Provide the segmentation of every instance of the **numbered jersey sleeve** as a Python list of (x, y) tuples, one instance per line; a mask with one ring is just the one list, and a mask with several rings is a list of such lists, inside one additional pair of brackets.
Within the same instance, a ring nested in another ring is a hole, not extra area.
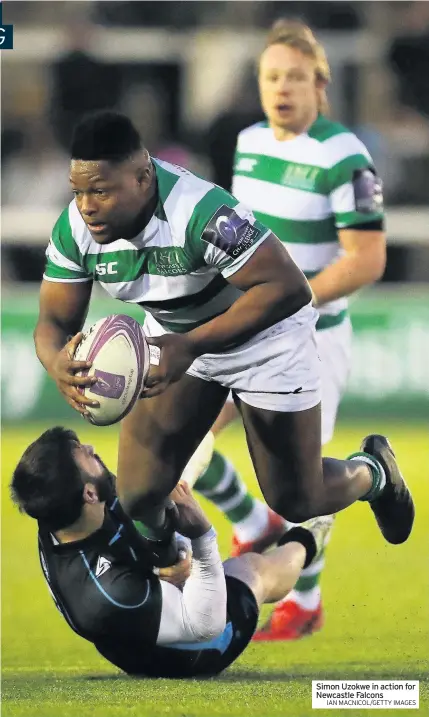
[(382, 182), (376, 171), (371, 157), (363, 143), (353, 134), (348, 132), (339, 135), (327, 141), (325, 146), (329, 163), (327, 171), (327, 179), (330, 203), (335, 218), (335, 222), (338, 229), (371, 223), (378, 221), (382, 222), (384, 217), (382, 187)]
[(92, 276), (87, 273), (83, 267), (82, 257), (77, 244), (73, 235), (69, 216), (70, 208), (66, 208), (63, 212), (55, 224), (49, 244), (46, 251), (46, 262), (43, 278), (49, 281), (58, 282), (78, 282), (91, 280)]
[(251, 210), (227, 192), (216, 185), (203, 198), (196, 206), (186, 231), (186, 239), (185, 248), (194, 258), (198, 257), (205, 264), (218, 268), (225, 278), (233, 274), (243, 266), (270, 233), (268, 229), (255, 218)]

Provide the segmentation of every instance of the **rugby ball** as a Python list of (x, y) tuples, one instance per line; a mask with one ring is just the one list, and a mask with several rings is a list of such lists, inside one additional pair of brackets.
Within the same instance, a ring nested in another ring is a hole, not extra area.
[(102, 426), (112, 425), (126, 416), (135, 404), (143, 388), (149, 369), (149, 350), (142, 327), (137, 321), (126, 315), (112, 315), (98, 321), (86, 331), (76, 350), (74, 358), (78, 361), (92, 361), (92, 367), (76, 374), (80, 376), (95, 376), (98, 380), (92, 385), (79, 389), (86, 397), (99, 402), (99, 407), (86, 406), (89, 414), (88, 420), (95, 425)]

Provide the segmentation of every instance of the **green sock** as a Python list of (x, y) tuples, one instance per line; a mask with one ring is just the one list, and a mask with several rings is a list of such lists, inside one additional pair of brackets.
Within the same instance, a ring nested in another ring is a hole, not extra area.
[(135, 519), (134, 524), (137, 529), (143, 536), (149, 540), (156, 541), (161, 541), (165, 539), (166, 535), (164, 528), (156, 528), (150, 527), (140, 521), (136, 520)]
[(299, 592), (307, 592), (313, 589), (319, 584), (321, 575), (324, 565), (324, 549), (313, 565), (303, 569), (294, 589)]
[(138, 520), (133, 521), (135, 526), (140, 533), (149, 540), (154, 541), (164, 541), (170, 538), (174, 531), (171, 524), (172, 518), (170, 509), (167, 505), (167, 509), (159, 508), (159, 525), (154, 525), (153, 522), (150, 526), (145, 522)]
[(379, 497), (383, 490), (386, 483), (385, 473), (382, 466), (380, 464), (373, 456), (365, 452), (357, 452), (348, 456), (347, 460), (359, 460), (367, 464), (371, 473), (373, 482), (369, 491), (358, 500), (362, 501), (372, 501)]
[(158, 567), (167, 567), (173, 565), (177, 559), (177, 546), (175, 538), (175, 534), (171, 527), (168, 516), (164, 524), (159, 528), (150, 528), (145, 524), (137, 520), (133, 522), (137, 530), (146, 538), (148, 547), (151, 551), (153, 564)]
[(238, 523), (250, 515), (254, 506), (255, 500), (237, 474), (232, 464), (218, 452), (214, 451), (211, 461), (205, 472), (199, 477), (194, 486), (195, 489), (212, 502), (225, 514), (232, 523)]

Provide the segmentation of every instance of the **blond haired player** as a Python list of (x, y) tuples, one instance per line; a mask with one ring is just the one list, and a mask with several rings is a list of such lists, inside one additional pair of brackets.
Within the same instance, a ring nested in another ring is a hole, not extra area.
[[(380, 278), (385, 268), (385, 245), (381, 185), (368, 151), (355, 135), (342, 125), (329, 119), (326, 91), (331, 76), (325, 51), (308, 27), (299, 22), (280, 20), (272, 28), (259, 61), (258, 74), (261, 103), (267, 120), (247, 128), (238, 135), (232, 191), (237, 198), (250, 206), (256, 217), (277, 235), (308, 278), (320, 316), (317, 323), (317, 340), (322, 372), (322, 443), (327, 444), (332, 438), (338, 408), (349, 373), (351, 353), (351, 327), (347, 307), (347, 296)], [(253, 498), (228, 461), (215, 451), (211, 463), (195, 484), (195, 488), (217, 504), (234, 523), (233, 554), (264, 549), (282, 533), (283, 523), (265, 504)], [(284, 602), (278, 604), (269, 623), (256, 638), (262, 639), (294, 639), (313, 632), (323, 624), (319, 578), (324, 562), (323, 557), (303, 573), (295, 589)], [(233, 403), (228, 403), (214, 428), (215, 433), (237, 415)], [(194, 463), (208, 462), (211, 440), (209, 436)]]

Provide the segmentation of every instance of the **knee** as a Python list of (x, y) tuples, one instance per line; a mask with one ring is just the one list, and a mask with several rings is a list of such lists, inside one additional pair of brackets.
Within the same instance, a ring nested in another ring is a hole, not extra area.
[(255, 597), (259, 606), (264, 603), (267, 589), (267, 581), (271, 580), (272, 574), (272, 570), (267, 572), (267, 563), (266, 556), (254, 553), (247, 553), (238, 557), (230, 558), (224, 562), (224, 571), (226, 576), (234, 577), (247, 585)]
[(286, 520), (287, 520), (293, 523), (302, 523), (308, 520), (317, 516), (318, 514), (317, 510), (310, 505), (300, 504), (290, 507), (287, 511)]

